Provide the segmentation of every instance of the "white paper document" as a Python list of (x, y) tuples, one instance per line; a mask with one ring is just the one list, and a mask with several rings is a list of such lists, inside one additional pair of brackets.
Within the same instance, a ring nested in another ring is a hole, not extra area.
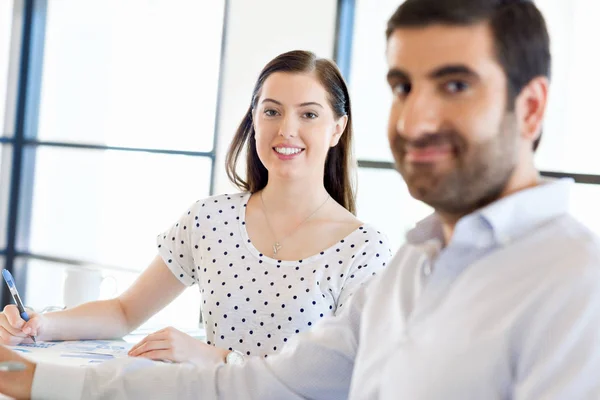
[(119, 357), (126, 357), (129, 350), (134, 344), (119, 340), (85, 340), (83, 341), (62, 341), (42, 342), (27, 344), (22, 344), (8, 347), (35, 362), (40, 362), (64, 365), (79, 366), (87, 366), (96, 364)]

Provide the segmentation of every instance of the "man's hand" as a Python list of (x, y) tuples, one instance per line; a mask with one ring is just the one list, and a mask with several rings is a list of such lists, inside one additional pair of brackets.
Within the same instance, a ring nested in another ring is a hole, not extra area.
[(223, 361), (230, 351), (211, 346), (180, 331), (172, 327), (168, 327), (149, 335), (133, 347), (129, 352), (129, 356), (149, 358), (148, 359), (178, 362), (190, 362), (200, 366), (207, 365), (213, 365)]
[(25, 371), (15, 372), (0, 372), (0, 393), (16, 399), (29, 399), (31, 396), (31, 391), (36, 364), (22, 357), (17, 353), (9, 349), (4, 346), (0, 345), (0, 362), (13, 361), (23, 362), (26, 366)]

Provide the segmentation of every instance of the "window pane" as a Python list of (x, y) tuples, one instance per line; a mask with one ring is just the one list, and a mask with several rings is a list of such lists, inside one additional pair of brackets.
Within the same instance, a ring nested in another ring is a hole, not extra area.
[(158, 234), (170, 227), (196, 199), (208, 196), (211, 170), (211, 159), (204, 157), (199, 157), (129, 152), (40, 147), (37, 151), (28, 148), (25, 162), (31, 166), (35, 155), (35, 169), (31, 220), (30, 251), (34, 253), (90, 261), (140, 270), (156, 255), (155, 239)]
[(594, 78), (600, 68), (600, 60), (592, 49), (597, 47), (597, 39), (600, 35), (600, 26), (596, 17), (600, 12), (600, 3), (587, 0), (537, 0), (536, 3), (546, 18), (551, 37), (553, 62), (552, 69), (552, 80), (547, 117), (545, 121), (543, 137), (538, 157), (538, 165), (542, 170), (561, 171), (575, 173), (600, 174), (600, 164), (597, 159), (597, 149), (600, 145), (600, 138), (597, 122), (597, 95), (600, 91), (600, 81)]
[(0, 144), (0, 249), (4, 249), (6, 246), (6, 237), (8, 225), (8, 208), (9, 204), (10, 188), (12, 165), (12, 146), (8, 144)]
[(598, 211), (598, 207), (600, 207), (600, 185), (584, 184), (575, 184), (570, 199), (570, 212), (578, 219), (589, 227), (595, 234), (600, 235), (600, 214)]
[(414, 227), (415, 223), (424, 218), (433, 212), (431, 208), (423, 203), (413, 199), (410, 195), (406, 186), (399, 173), (393, 170), (360, 168), (358, 175), (358, 191), (357, 200), (358, 216), (362, 221), (372, 224), (379, 230), (387, 235), (394, 252), (404, 243), (406, 232)]
[[(26, 265), (27, 279), (25, 303), (39, 312), (48, 307), (64, 307), (64, 300), (65, 280), (68, 270), (80, 268), (63, 264), (32, 259), (19, 258), (16, 262), (19, 266)], [(145, 323), (142, 328), (155, 330), (170, 325), (183, 329), (197, 328), (200, 315), (200, 294), (198, 288), (195, 286), (188, 289), (168, 306)], [(137, 277), (139, 273), (102, 269), (101, 273), (104, 278), (96, 293), (100, 293), (97, 299), (108, 299), (120, 294), (130, 286)]]
[(391, 161), (392, 157), (387, 140), (387, 129), (388, 115), (392, 99), (390, 90), (386, 83), (387, 66), (385, 56), (385, 27), (389, 18), (402, 1), (396, 0), (356, 0), (356, 6), (352, 52), (351, 69), (349, 83), (352, 100), (354, 124), (356, 143), (356, 154), (358, 159)]
[[(597, 95), (600, 91), (600, 81), (593, 78), (600, 69), (600, 59), (592, 49), (596, 47), (596, 38), (600, 36), (600, 27), (596, 17), (600, 12), (600, 3), (587, 0), (536, 0), (537, 4), (546, 19), (551, 38), (552, 64), (552, 78), (549, 102), (544, 127), (543, 139), (536, 158), (539, 169), (575, 173), (600, 174), (600, 165), (597, 161), (596, 150), (600, 145), (600, 137), (595, 119), (596, 113)], [(357, 155), (359, 159), (379, 160), (393, 160), (385, 137), (391, 97), (385, 81), (386, 69), (384, 32), (387, 20), (402, 1), (382, 0), (377, 1), (357, 0), (353, 42), (350, 84), (353, 103), (357, 145)]]
[[(404, 242), (406, 232), (414, 227), (415, 223), (426, 217), (433, 212), (432, 208), (412, 198), (399, 174), (392, 170), (359, 168), (358, 176), (359, 180), (357, 201), (358, 217), (363, 221), (372, 224), (389, 237), (393, 251), (397, 250)], [(600, 235), (600, 214), (598, 210), (600, 203), (600, 185), (586, 184), (574, 184), (571, 194), (569, 210), (572, 215), (591, 229), (595, 234)]]
[(13, 13), (13, 0), (2, 0), (0, 3), (0, 136), (4, 136), (12, 130), (5, 127), (5, 111), (6, 107), (7, 91), (9, 64), (10, 48)]
[(39, 139), (46, 140), (86, 142), (117, 146), (178, 149), (197, 151), (212, 151), (219, 71), (224, 1), (170, 0), (99, 0), (93, 1), (61, 0), (48, 2), (39, 126)]

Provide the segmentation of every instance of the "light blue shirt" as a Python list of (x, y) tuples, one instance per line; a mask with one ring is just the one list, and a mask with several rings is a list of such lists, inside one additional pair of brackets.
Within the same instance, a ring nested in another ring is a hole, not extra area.
[(600, 242), (588, 229), (567, 214), (570, 181), (561, 180), (542, 184), (504, 198), (460, 220), (449, 243), (442, 247), (441, 227), (436, 215), (427, 218), (408, 234), (407, 243), (397, 254), (387, 270), (357, 293), (339, 316), (323, 320), (311, 331), (298, 335), (279, 355), (264, 359), (250, 359), (244, 367), (219, 365), (202, 368), (179, 365), (158, 365), (140, 360), (119, 360), (88, 369), (61, 368), (40, 364), (34, 375), (33, 398), (74, 398), (283, 399), (442, 399), (446, 400), (483, 399), (600, 399)]

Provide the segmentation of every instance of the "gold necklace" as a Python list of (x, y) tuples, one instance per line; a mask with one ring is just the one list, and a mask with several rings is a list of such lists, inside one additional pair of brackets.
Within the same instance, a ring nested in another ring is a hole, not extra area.
[(261, 189), (260, 196), (262, 205), (262, 209), (265, 216), (266, 221), (271, 233), (275, 239), (275, 243), (272, 245), (273, 253), (273, 258), (276, 258), (277, 253), (282, 247), (282, 242), (287, 238), (297, 231), (298, 228), (307, 221), (313, 216), (326, 204), (330, 197), (329, 193), (324, 202), (320, 205), (309, 215), (304, 219), (289, 233), (282, 238), (278, 239), (272, 226), (269, 220), (264, 201), (263, 196), (263, 191)]

